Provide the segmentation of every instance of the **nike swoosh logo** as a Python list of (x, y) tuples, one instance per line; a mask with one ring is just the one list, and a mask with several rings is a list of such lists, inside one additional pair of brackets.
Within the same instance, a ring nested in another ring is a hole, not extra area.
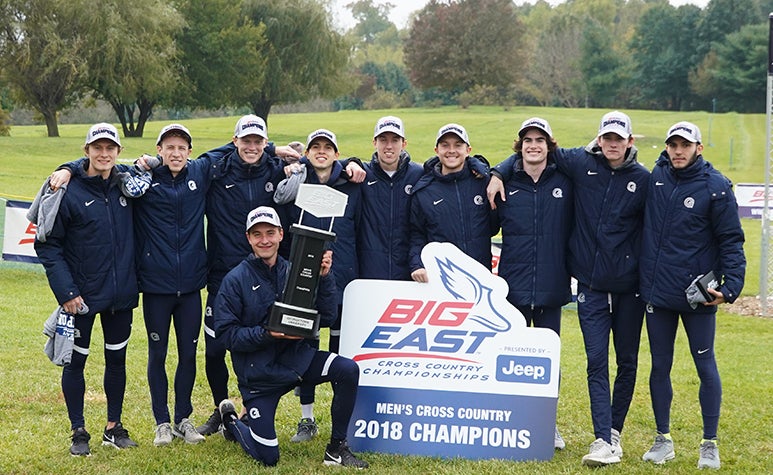
[(328, 457), (333, 461), (339, 464), (341, 464), (342, 460), (342, 456), (334, 457), (328, 453), (327, 452)]
[(90, 200), (92, 201), (88, 201), (84, 203), (86, 207), (87, 207), (94, 203), (96, 201), (94, 200)]
[(442, 202), (443, 200), (444, 202), (444, 199), (440, 199), (440, 200), (433, 201), (433, 205), (436, 205)]
[(704, 353), (708, 351), (709, 350), (707, 347), (706, 349), (700, 350), (697, 351), (697, 352), (699, 355)]
[(665, 184), (662, 182), (656, 181), (655, 185), (658, 186), (662, 186)]
[(115, 436), (112, 435), (108, 436), (106, 435), (105, 437), (109, 442), (114, 443), (115, 441)]
[(516, 190), (509, 192), (509, 195), (513, 195), (519, 192), (519, 190)]
[(592, 175), (596, 175), (599, 173), (588, 170), (587, 173), (587, 175), (592, 176)]
[(160, 183), (154, 183), (150, 186), (153, 187), (155, 187), (160, 185)]
[(253, 292), (254, 291), (261, 287), (261, 285), (253, 285), (252, 288)]
[(369, 181), (368, 180), (367, 185), (370, 186), (378, 182), (377, 180), (375, 181)]
[(224, 186), (226, 187), (224, 188), (229, 189), (235, 186), (234, 184), (229, 184)]

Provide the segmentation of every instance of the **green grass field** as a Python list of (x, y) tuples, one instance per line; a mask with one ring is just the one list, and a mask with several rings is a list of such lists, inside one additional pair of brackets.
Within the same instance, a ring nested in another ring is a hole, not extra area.
[[(61, 371), (43, 355), (42, 323), (56, 304), (40, 266), (2, 262), (0, 266), (0, 313), (6, 336), (0, 354), (0, 473), (191, 473), (331, 473), (339, 471), (321, 466), (322, 455), (330, 430), (329, 405), (331, 392), (327, 386), (319, 388), (316, 414), (320, 424), (320, 437), (307, 444), (290, 444), (300, 412), (295, 396), (284, 397), (276, 417), (282, 456), (278, 468), (267, 470), (254, 463), (239, 447), (215, 435), (196, 447), (176, 441), (170, 447), (155, 448), (152, 444), (154, 426), (146, 377), (147, 341), (140, 308), (135, 311), (134, 329), (128, 352), (128, 379), (123, 421), (140, 448), (121, 452), (95, 443), (104, 424), (106, 406), (102, 389), (103, 354), (93, 350), (87, 365), (86, 421), (93, 438), (91, 458), (69, 457), (69, 424), (59, 382)], [(515, 131), (523, 119), (537, 115), (549, 119), (561, 146), (584, 146), (594, 135), (603, 111), (525, 108), (502, 109), (475, 107), (465, 110), (455, 108), (272, 115), (269, 122), (270, 138), (280, 144), (301, 140), (314, 128), (325, 127), (337, 132), (342, 156), (370, 157), (372, 128), (377, 118), (388, 113), (400, 115), (406, 123), (409, 145), (414, 160), (421, 161), (431, 156), (437, 129), (447, 122), (458, 122), (468, 129), (474, 151), (497, 163), (509, 155)], [(773, 473), (773, 371), (769, 363), (773, 341), (773, 319), (740, 316), (721, 311), (718, 320), (716, 351), (724, 386), (720, 439), (722, 470), (731, 473)], [(491, 473), (580, 473), (589, 471), (579, 464), (593, 438), (585, 376), (585, 357), (576, 314), (570, 307), (564, 314), (562, 334), (562, 378), (557, 420), (568, 446), (549, 462), (475, 461), (372, 454), (365, 454), (373, 473)], [(661, 469), (639, 460), (651, 443), (655, 432), (647, 382), (650, 364), (645, 331), (642, 335), (638, 384), (623, 436), (625, 455), (621, 464), (605, 469), (610, 473), (648, 474), (666, 469), (669, 473), (694, 473), (702, 427), (697, 396), (699, 382), (687, 348), (686, 336), (680, 330), (672, 378), (675, 389), (671, 424), (678, 457)], [(684, 118), (700, 125), (707, 146), (704, 155), (735, 182), (763, 182), (765, 158), (765, 118), (759, 115), (688, 113), (682, 114), (647, 111), (627, 111), (632, 118), (642, 162), (650, 168), (662, 148), (663, 136), (669, 125)], [(48, 173), (58, 164), (80, 156), (87, 125), (61, 125), (61, 138), (45, 138), (45, 126), (13, 127), (11, 137), (0, 137), (0, 198), (31, 199)], [(194, 154), (226, 142), (237, 118), (184, 120), (194, 135)], [(760, 221), (744, 220), (748, 266), (744, 296), (757, 295), (760, 252)], [(194, 423), (202, 423), (213, 409), (203, 368), (204, 344), (199, 345), (199, 371), (194, 393)], [(124, 139), (123, 159), (152, 151), (156, 134), (165, 123), (150, 122), (144, 139)], [(176, 359), (172, 338), (167, 373), (172, 376)], [(92, 349), (102, 346), (101, 331), (95, 330)], [(232, 376), (229, 392), (235, 396), (239, 393)]]

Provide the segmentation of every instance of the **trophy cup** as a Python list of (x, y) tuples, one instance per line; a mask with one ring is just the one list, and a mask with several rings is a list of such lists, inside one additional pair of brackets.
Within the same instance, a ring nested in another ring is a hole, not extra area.
[[(347, 195), (325, 185), (301, 184), (294, 204), (302, 210), (299, 222), (292, 225), (289, 231), (294, 234), (290, 254), (290, 268), (288, 272), (288, 279), (280, 299), (274, 303), (266, 329), (305, 338), (316, 338), (318, 334), (320, 317), (314, 306), (323, 252), (327, 241), (335, 241), (336, 235), (332, 230), (334, 218), (344, 215), (348, 199)], [(328, 231), (302, 225), (304, 211), (319, 218), (332, 217)]]

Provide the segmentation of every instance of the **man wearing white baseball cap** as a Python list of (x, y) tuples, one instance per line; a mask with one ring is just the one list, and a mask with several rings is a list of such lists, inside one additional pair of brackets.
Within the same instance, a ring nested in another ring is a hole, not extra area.
[[(513, 147), (514, 166), (510, 180), (504, 183), (508, 198), (505, 202), (497, 197), (495, 213), (502, 231), (502, 244), (498, 270), (498, 275), (507, 281), (509, 290), (507, 300), (520, 311), (529, 327), (550, 328), (560, 336), (562, 306), (571, 301), (570, 277), (567, 267), (568, 241), (571, 233), (573, 213), (573, 187), (569, 178), (558, 170), (556, 164), (549, 156), (557, 147), (550, 125), (545, 119), (533, 117), (523, 121), (518, 131)], [(557, 427), (554, 432), (554, 449), (565, 449), (565, 443)]]
[(374, 127), (373, 140), (374, 151), (371, 160), (365, 163), (366, 177), (362, 190), (362, 220), (358, 232), (357, 250), (361, 278), (393, 280), (410, 280), (409, 251), (409, 206), (412, 189), (423, 173), (423, 166), (413, 161), (405, 148), (407, 144), (405, 128), (402, 120), (394, 116), (386, 116), (378, 119)]
[[(674, 444), (670, 431), (670, 415), (672, 396), (671, 372), (677, 328), (681, 319), (700, 382), (699, 400), (703, 426), (703, 433), (698, 449), (698, 468), (720, 469), (717, 435), (722, 393), (722, 387), (714, 351), (717, 307), (724, 302), (733, 302), (739, 296), (744, 284), (746, 262), (743, 249), (744, 237), (731, 182), (702, 157), (701, 131), (694, 123), (678, 122), (669, 128), (665, 138), (666, 148), (659, 157), (653, 169), (647, 196), (640, 267), (642, 300), (647, 303), (646, 322), (652, 363), (649, 382), (657, 433), (652, 448), (642, 456), (644, 461), (662, 464), (675, 457)], [(706, 287), (707, 297), (694, 289), (703, 275), (714, 275), (714, 285)]]
[[(644, 315), (644, 303), (638, 298), (639, 278), (639, 259), (646, 191), (649, 181), (649, 171), (638, 163), (630, 117), (621, 111), (610, 111), (601, 118), (596, 137), (589, 145), (572, 149), (556, 148), (552, 155), (558, 169), (569, 177), (574, 186), (574, 223), (569, 245), (568, 265), (570, 272), (578, 281), (577, 310), (585, 346), (591, 413), (595, 437), (582, 461), (583, 465), (600, 466), (619, 463), (623, 453), (621, 435), (635, 388), (640, 338)], [(489, 198), (493, 200), (497, 194), (503, 202), (506, 198), (500, 177), (507, 181), (512, 174), (513, 160), (507, 159), (492, 170)], [(613, 339), (617, 368), (613, 388), (609, 376), (609, 347), (610, 333)]]
[(486, 198), (486, 186), (488, 182), (488, 162), (482, 155), (470, 156), (471, 148), (467, 130), (459, 124), (451, 123), (440, 127), (437, 134), (435, 150), (436, 155), (425, 162), (423, 175), (413, 188), (410, 209), (410, 264), (412, 280), (419, 282), (428, 282), (427, 273), (421, 260), (421, 251), (428, 242), (450, 242), (487, 268), (491, 270), (491, 236), (496, 233), (496, 224)]
[[(264, 329), (277, 296), (283, 292), (290, 263), (278, 254), (279, 245), (284, 236), (279, 215), (272, 207), (260, 206), (247, 213), (245, 234), (253, 252), (224, 277), (216, 300), (215, 319), (216, 335), (230, 351), (247, 417), (239, 420), (233, 401), (225, 399), (218, 405), (224, 428), (250, 456), (267, 466), (277, 465), (280, 455), (275, 425), (275, 413), (281, 397), (302, 381), (313, 386), (330, 381), (334, 393), (330, 412), (332, 429), (323, 460), (323, 464), (363, 468), (369, 465), (351, 452), (346, 441), (347, 431), (358, 391), (359, 368), (353, 360), (313, 347), (308, 340)], [(338, 298), (334, 280), (331, 276), (332, 252), (326, 251), (323, 256), (316, 300), (317, 309), (335, 306)]]
[[(126, 381), (126, 353), (131, 330), (132, 312), (139, 302), (134, 262), (134, 230), (132, 216), (132, 202), (122, 195), (114, 172), (115, 162), (121, 151), (121, 142), (117, 129), (109, 123), (97, 123), (87, 132), (84, 149), (87, 158), (80, 161), (59, 206), (52, 229), (45, 241), (35, 240), (35, 250), (46, 271), (50, 286), (58, 302), (66, 312), (73, 315), (75, 334), (71, 363), (63, 368), (61, 383), (72, 431), (71, 456), (90, 456), (90, 435), (86, 429), (84, 414), (85, 391), (84, 368), (88, 356), (95, 316), (100, 315), (104, 344), (104, 389), (107, 402), (107, 423), (102, 436), (102, 444), (124, 449), (138, 445), (130, 438), (121, 420)], [(84, 304), (90, 308), (86, 314), (77, 314)]]
[[(349, 180), (342, 161), (338, 160), (340, 153), (336, 134), (331, 130), (320, 128), (308, 133), (305, 154), (297, 164), (303, 169), (280, 185), (280, 191), (291, 181), (298, 185), (300, 180), (307, 184), (325, 185), (347, 195), (347, 202), (344, 215), (336, 218), (319, 218), (310, 213), (301, 213), (301, 209), (293, 204), (297, 187), (280, 197), (276, 194), (275, 199), (279, 204), (289, 204), (289, 222), (297, 223), (319, 229), (331, 229), (337, 236), (331, 247), (335, 257), (332, 270), (336, 285), (336, 298), (335, 313), (332, 317), (332, 322), (322, 324), (330, 327), (329, 342), (329, 351), (337, 354), (340, 338), (343, 291), (348, 283), (359, 277), (356, 243), (357, 233), (360, 223), (362, 200), (362, 185)], [(297, 426), (296, 434), (291, 438), (291, 442), (306, 442), (317, 435), (318, 429), (314, 415), (315, 385), (304, 383), (299, 386), (298, 394), (301, 406), (301, 418)], [(309, 340), (310, 345), (318, 347), (320, 340)]]

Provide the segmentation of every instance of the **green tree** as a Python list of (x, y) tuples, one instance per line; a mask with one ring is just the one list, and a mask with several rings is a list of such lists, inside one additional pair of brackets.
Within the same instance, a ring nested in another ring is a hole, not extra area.
[(692, 5), (684, 5), (677, 8), (667, 4), (657, 4), (643, 14), (630, 45), (635, 62), (633, 79), (639, 91), (644, 106), (670, 110), (681, 110), (686, 100), (690, 97), (689, 74), (701, 59), (696, 53), (698, 46), (696, 31), (701, 15), (701, 9)]
[(725, 111), (731, 110), (742, 113), (759, 113), (765, 111), (766, 97), (766, 84), (764, 80), (767, 74), (768, 46), (768, 24), (763, 24), (743, 26), (738, 32), (727, 35), (722, 43), (715, 45), (715, 49), (707, 55), (698, 70), (690, 79), (696, 93), (717, 99), (718, 110)]
[(388, 18), (390, 11), (394, 8), (394, 4), (388, 3), (378, 5), (374, 5), (372, 0), (359, 0), (345, 5), (351, 11), (354, 18), (357, 22), (350, 32), (355, 37), (359, 43), (372, 44), (385, 32), (391, 29), (396, 29), (395, 26)]
[(259, 87), (247, 87), (237, 99), (243, 103), (250, 105), (255, 114), (267, 120), (272, 106), (276, 104), (284, 104), (300, 102), (317, 97), (333, 98), (349, 91), (353, 86), (351, 78), (346, 75), (349, 55), (349, 46), (342, 36), (333, 29), (323, 5), (313, 0), (286, 0), (279, 2), (272, 0), (245, 0), (246, 13), (256, 25), (265, 25), (265, 36), (267, 41), (262, 53), (267, 62), (265, 78)]
[(83, 47), (85, 43), (81, 28), (83, 10), (72, 0), (30, 0), (26, 1), (0, 0), (0, 67), (4, 79), (12, 88), (19, 103), (27, 105), (38, 111), (45, 121), (48, 137), (59, 137), (57, 113), (68, 107), (85, 93), (82, 76), (90, 52)]
[(584, 19), (573, 15), (568, 4), (562, 4), (553, 8), (545, 2), (541, 1), (532, 6), (524, 6), (524, 29), (535, 33), (524, 37), (520, 46), (527, 59), (519, 66), (526, 80), (520, 92), (526, 102), (546, 106), (561, 105), (567, 107), (577, 107), (581, 105), (586, 94), (580, 68), (582, 35), (586, 27)]
[(475, 86), (493, 86), (499, 88), (508, 88), (522, 79), (520, 69), (525, 59), (521, 46), (523, 30), (513, 3), (509, 0), (454, 0), (446, 2), (431, 0), (418, 14), (412, 24), (404, 47), (406, 63), (413, 83), (422, 88), (440, 87), (448, 91), (462, 92)]
[(611, 45), (615, 45), (614, 37), (610, 30), (592, 21), (583, 32), (583, 39), (581, 44), (582, 60), (580, 65), (587, 93), (587, 105), (593, 107), (600, 107), (604, 108), (619, 107), (625, 103), (621, 95), (628, 91), (630, 85), (627, 72), (628, 62), (627, 57)]
[(187, 80), (185, 85), (188, 92), (175, 98), (178, 105), (214, 109), (228, 105), (240, 106), (245, 104), (244, 91), (259, 91), (263, 85), (267, 61), (263, 54), (266, 43), (263, 25), (255, 25), (245, 12), (241, 3), (230, 0), (180, 0), (178, 9), (185, 14), (186, 25), (179, 39), (179, 46), (182, 52), (181, 61)]
[(89, 17), (82, 30), (89, 52), (88, 58), (87, 83), (96, 97), (102, 98), (111, 105), (121, 123), (124, 135), (130, 137), (143, 135), (145, 122), (151, 117), (153, 106), (168, 100), (180, 89), (181, 74), (175, 40), (183, 25), (183, 17), (165, 0), (134, 0), (130, 2), (119, 0), (102, 0), (97, 2), (81, 0), (84, 15)]
[(759, 7), (755, 0), (710, 0), (703, 12), (697, 33), (699, 41), (697, 53), (701, 58), (716, 44), (723, 43), (725, 36), (741, 29), (743, 26), (762, 22), (766, 18), (758, 16)]

